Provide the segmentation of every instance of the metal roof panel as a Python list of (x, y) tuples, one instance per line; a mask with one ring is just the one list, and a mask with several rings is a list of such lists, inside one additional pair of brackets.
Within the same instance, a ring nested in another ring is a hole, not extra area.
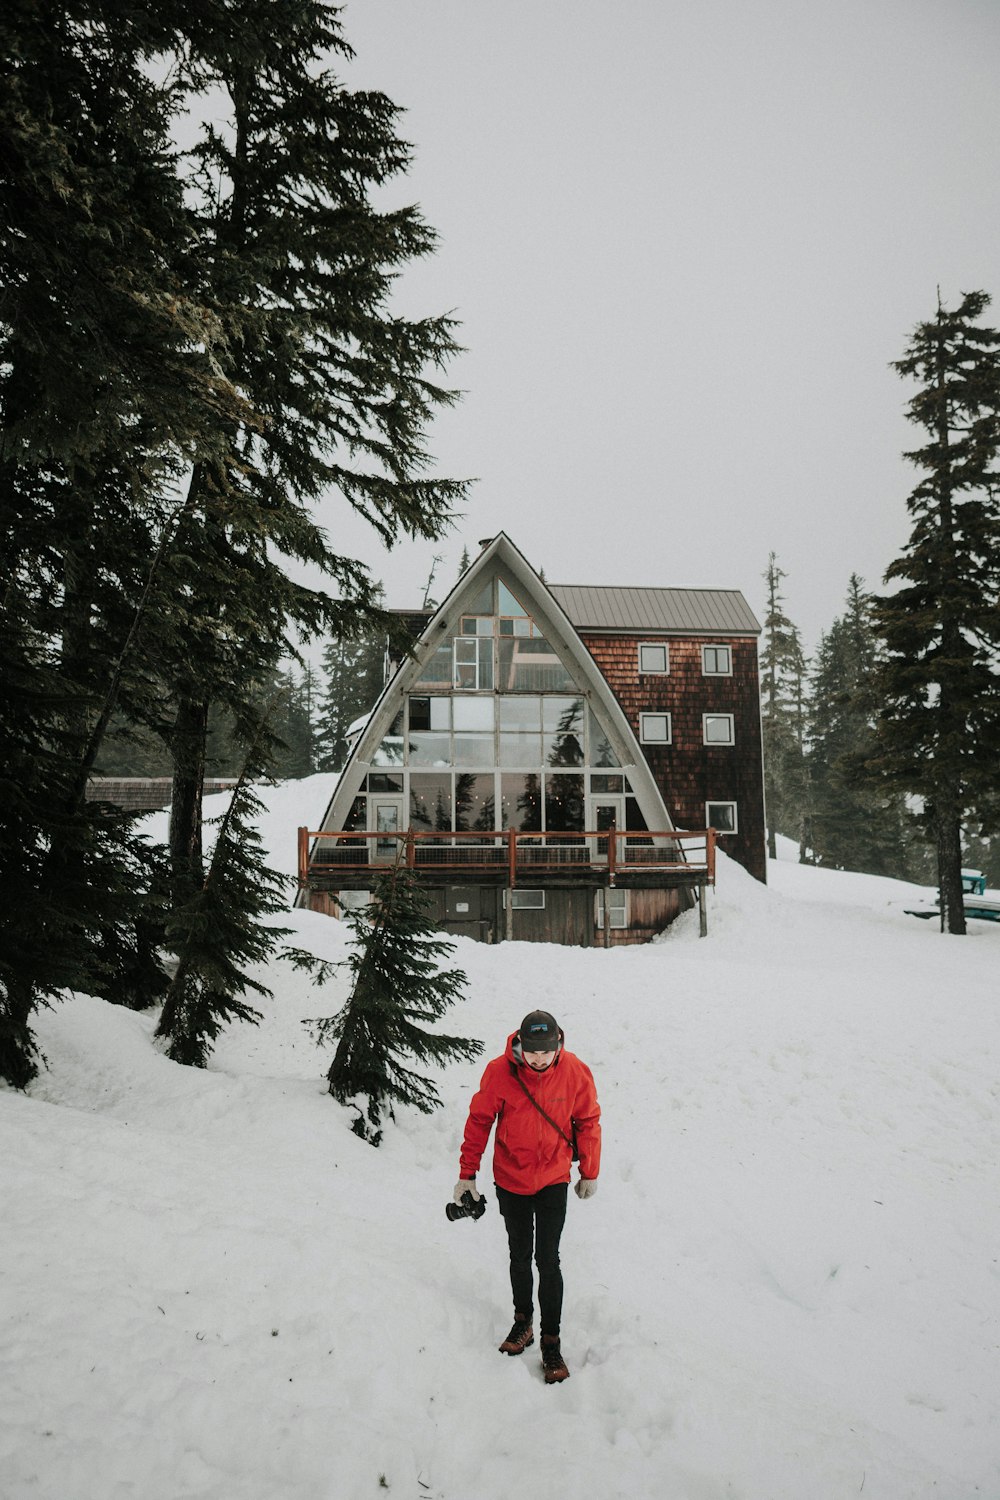
[(555, 585), (548, 588), (576, 628), (675, 633), (760, 634), (761, 627), (740, 592), (732, 590)]

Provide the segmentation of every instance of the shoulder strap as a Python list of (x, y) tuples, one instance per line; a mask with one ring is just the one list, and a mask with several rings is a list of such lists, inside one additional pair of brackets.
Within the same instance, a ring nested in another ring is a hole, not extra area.
[(536, 1100), (524, 1083), (515, 1064), (510, 1064), (511, 1070), (516, 1081), (529, 1100), (543, 1117), (575, 1151), (575, 1143), (549, 1115)]

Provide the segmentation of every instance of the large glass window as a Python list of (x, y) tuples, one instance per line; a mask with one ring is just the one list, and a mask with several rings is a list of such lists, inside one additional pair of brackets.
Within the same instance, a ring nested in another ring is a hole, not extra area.
[(456, 766), (471, 767), (492, 767), (494, 763), (495, 748), (493, 735), (464, 734), (456, 732), (454, 736), (454, 762)]
[(445, 733), (449, 730), (451, 722), (451, 699), (445, 695), (429, 696), (409, 695), (409, 731), (431, 730)]
[(403, 715), (401, 711), (394, 720), (387, 734), (373, 753), (371, 763), (375, 767), (401, 766), (403, 762), (404, 739), (403, 734)]
[(433, 651), (420, 669), (417, 685), (451, 686), (453, 679), (453, 654), (451, 645), (447, 644), (438, 647)]
[(458, 772), (455, 779), (455, 827), (458, 832), (475, 831), (490, 832), (496, 828), (495, 781), (493, 774), (486, 775)]
[(545, 824), (547, 832), (582, 832), (585, 826), (584, 815), (584, 779), (582, 775), (567, 773), (547, 773), (545, 777)]
[(454, 683), (456, 687), (474, 691), (491, 690), (493, 686), (493, 638), (475, 635), (461, 635), (454, 639)]
[(490, 698), (456, 696), (452, 701), (454, 727), (456, 731), (493, 732), (495, 716), (494, 700)]
[(414, 773), (410, 774), (410, 826), (417, 832), (450, 832), (452, 828), (452, 774)]
[(416, 732), (409, 735), (408, 742), (409, 764), (413, 766), (447, 766), (451, 764), (451, 743), (449, 735), (426, 732)]
[(619, 761), (612, 748), (611, 744), (596, 715), (592, 709), (588, 708), (588, 716), (590, 743), (590, 762), (591, 766), (606, 768), (619, 766)]
[(550, 766), (580, 766), (584, 764), (584, 705), (582, 699), (544, 698), (542, 702), (543, 711), (544, 747), (545, 763)]
[(570, 690), (574, 687), (573, 680), (548, 641), (539, 636), (509, 638), (502, 635), (498, 643), (499, 661), (499, 688), (505, 692), (558, 692)]
[(527, 832), (541, 832), (542, 823), (541, 776), (536, 773), (517, 775), (506, 773), (501, 775), (501, 825), (504, 830), (510, 829)]

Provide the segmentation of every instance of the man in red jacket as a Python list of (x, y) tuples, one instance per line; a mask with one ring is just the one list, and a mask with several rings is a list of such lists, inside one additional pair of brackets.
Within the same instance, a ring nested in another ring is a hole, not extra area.
[(596, 1193), (601, 1147), (600, 1113), (592, 1071), (563, 1047), (564, 1035), (549, 1012), (532, 1011), (509, 1038), (505, 1054), (489, 1063), (470, 1107), (460, 1160), (460, 1178), (452, 1196), (460, 1204), (465, 1192), (480, 1200), (475, 1178), (492, 1128), (496, 1121), (493, 1170), (499, 1206), (508, 1233), (514, 1324), (499, 1351), (518, 1356), (534, 1342), (532, 1249), (537, 1267), (542, 1359), (547, 1384), (562, 1381), (570, 1375), (560, 1350), (560, 1323), (564, 1290), (558, 1249), (565, 1218), (575, 1136), (581, 1170), (574, 1191), (584, 1201)]

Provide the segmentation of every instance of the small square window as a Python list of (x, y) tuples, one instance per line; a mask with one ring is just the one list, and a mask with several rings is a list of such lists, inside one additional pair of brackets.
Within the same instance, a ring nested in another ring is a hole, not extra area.
[(704, 645), (702, 649), (703, 665), (703, 675), (732, 676), (731, 652), (729, 646), (721, 645)]
[[(545, 909), (545, 890), (534, 890), (516, 889), (510, 892), (512, 910), (540, 910)], [(503, 891), (503, 902), (505, 910), (507, 905), (507, 890)]]
[(703, 742), (707, 745), (732, 745), (734, 741), (734, 716), (730, 714), (703, 714)]
[(709, 802), (705, 803), (706, 825), (713, 828), (720, 834), (736, 833), (738, 829), (737, 806), (736, 801), (730, 802)]
[(627, 890), (616, 887), (607, 891), (603, 888), (598, 888), (596, 906), (596, 919), (598, 930), (604, 930), (604, 901), (608, 898), (609, 925), (611, 930), (625, 930), (628, 925)]
[(639, 719), (640, 731), (640, 742), (650, 744), (671, 744), (671, 715), (667, 713), (640, 713)]
[(669, 655), (668, 646), (663, 643), (640, 643), (638, 649), (640, 674), (667, 674), (669, 670)]

